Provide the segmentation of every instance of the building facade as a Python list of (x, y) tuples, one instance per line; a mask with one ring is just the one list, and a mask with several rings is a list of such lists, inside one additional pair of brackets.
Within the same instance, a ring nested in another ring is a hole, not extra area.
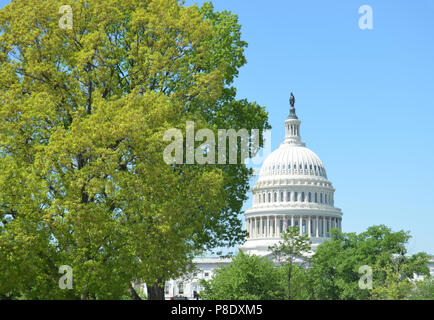
[(334, 189), (331, 182), (327, 178), (325, 167), (319, 157), (302, 142), (300, 134), (301, 121), (297, 117), (294, 105), (295, 101), (291, 93), (291, 105), (289, 117), (284, 121), (285, 131), (285, 137), (279, 148), (268, 156), (261, 167), (258, 179), (252, 190), (252, 207), (245, 211), (246, 228), (248, 232), (248, 239), (239, 249), (245, 252), (262, 256), (270, 254), (268, 248), (281, 240), (280, 235), (281, 231), (291, 226), (297, 226), (301, 234), (307, 234), (311, 240), (313, 249), (330, 236), (330, 232), (332, 228), (342, 229), (342, 211), (334, 206)]

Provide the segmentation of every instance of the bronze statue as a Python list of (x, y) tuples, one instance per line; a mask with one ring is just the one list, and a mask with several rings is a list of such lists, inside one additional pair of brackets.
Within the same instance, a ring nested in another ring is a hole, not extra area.
[(295, 98), (292, 92), (291, 91), (290, 98), (290, 104), (292, 108), (294, 108), (295, 102)]
[(289, 101), (291, 106), (290, 109), (290, 113), (288, 117), (289, 118), (294, 119), (298, 119), (297, 115), (296, 117), (295, 106), (294, 108), (295, 102), (295, 98), (292, 92), (291, 92)]

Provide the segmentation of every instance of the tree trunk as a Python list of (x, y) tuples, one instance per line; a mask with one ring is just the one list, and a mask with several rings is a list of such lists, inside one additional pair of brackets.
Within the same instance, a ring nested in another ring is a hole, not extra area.
[(288, 273), (288, 300), (291, 300), (291, 285), (290, 287), (291, 281), (290, 283), (291, 279), (291, 276), (292, 266), (290, 263)]
[(135, 289), (131, 286), (130, 286), (128, 290), (128, 291), (130, 295), (133, 300), (142, 300), (140, 296), (137, 293)]
[(163, 283), (162, 282), (161, 280), (157, 280), (152, 286), (147, 286), (148, 296), (148, 300), (165, 300)]

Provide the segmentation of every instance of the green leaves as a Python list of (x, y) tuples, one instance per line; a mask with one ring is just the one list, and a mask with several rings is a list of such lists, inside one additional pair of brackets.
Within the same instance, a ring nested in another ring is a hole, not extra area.
[(279, 270), (275, 268), (273, 262), (265, 258), (258, 257), (254, 255), (248, 255), (241, 252), (233, 258), (232, 262), (222, 269), (217, 269), (213, 278), (207, 282), (203, 280), (202, 284), (206, 289), (200, 293), (202, 298), (212, 300), (258, 300), (281, 299), (283, 296), (284, 288), (281, 283), (279, 277)]
[[(401, 231), (395, 232), (383, 225), (370, 227), (367, 231), (360, 234), (350, 233), (340, 233), (336, 230), (330, 240), (319, 245), (311, 260), (312, 266), (310, 274), (315, 290), (314, 298), (319, 299), (402, 299), (408, 297), (410, 287), (409, 280), (413, 277), (413, 273), (428, 274), (428, 257), (424, 252), (409, 256), (405, 247), (410, 237), (408, 232)], [(361, 275), (357, 272), (362, 265), (369, 265), (372, 269), (373, 289), (361, 289), (358, 283)]]
[[(133, 280), (140, 279), (152, 283), (179, 276), (191, 262), (193, 254), (219, 246), (238, 244), (244, 237), (239, 216), (251, 173), (244, 165), (170, 166), (163, 161), (164, 133), (168, 128), (181, 128), (187, 120), (195, 120), (197, 127), (263, 129), (268, 127), (266, 112), (258, 104), (235, 100), (235, 89), (229, 86), (245, 61), (239, 25), (235, 14), (213, 12), (211, 5), (184, 7), (174, 0), (136, 0), (72, 1), (73, 26), (71, 30), (58, 28), (59, 7), (66, 4), (59, 0), (35, 1), (17, 0), (0, 10), (0, 271), (0, 291), (8, 295), (43, 298), (118, 298), (123, 296)], [(71, 265), (74, 276), (73, 290), (61, 291), (57, 285), (59, 265)]]

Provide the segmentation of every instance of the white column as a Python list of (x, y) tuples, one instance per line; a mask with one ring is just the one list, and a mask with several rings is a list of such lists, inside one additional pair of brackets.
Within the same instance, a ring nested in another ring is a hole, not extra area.
[(311, 237), (311, 217), (309, 214), (308, 219), (308, 236)]
[(270, 235), (270, 227), (269, 220), (269, 216), (267, 216), (266, 222), (267, 220), (266, 233), (266, 237), (269, 237)]
[(323, 228), (322, 237), (325, 237), (326, 235), (326, 223), (325, 216), (322, 217), (322, 222)]
[(276, 214), (274, 224), (274, 237), (276, 238), (278, 236), (277, 233), (277, 224), (278, 218)]
[(263, 237), (263, 217), (260, 217), (260, 237)]
[(253, 222), (251, 217), (249, 220), (249, 221), (250, 238), (253, 237)]
[(281, 230), (280, 229), (280, 223), (281, 217), (279, 216), (277, 216), (277, 237), (280, 237)]
[(255, 238), (258, 238), (258, 233), (259, 235), (258, 230), (258, 219), (259, 218), (255, 217), (255, 227), (254, 225), (255, 231)]
[(302, 231), (302, 219), (303, 221), (301, 214), (299, 217), (299, 234), (302, 235), (303, 234)]
[(294, 225), (294, 215), (292, 215), (291, 218), (291, 227), (295, 226)]
[(328, 220), (328, 229), (330, 233), (331, 227), (331, 217), (329, 217)]
[(319, 236), (319, 221), (318, 216), (316, 216), (316, 220), (315, 227), (316, 231), (315, 229), (316, 238), (320, 237)]

